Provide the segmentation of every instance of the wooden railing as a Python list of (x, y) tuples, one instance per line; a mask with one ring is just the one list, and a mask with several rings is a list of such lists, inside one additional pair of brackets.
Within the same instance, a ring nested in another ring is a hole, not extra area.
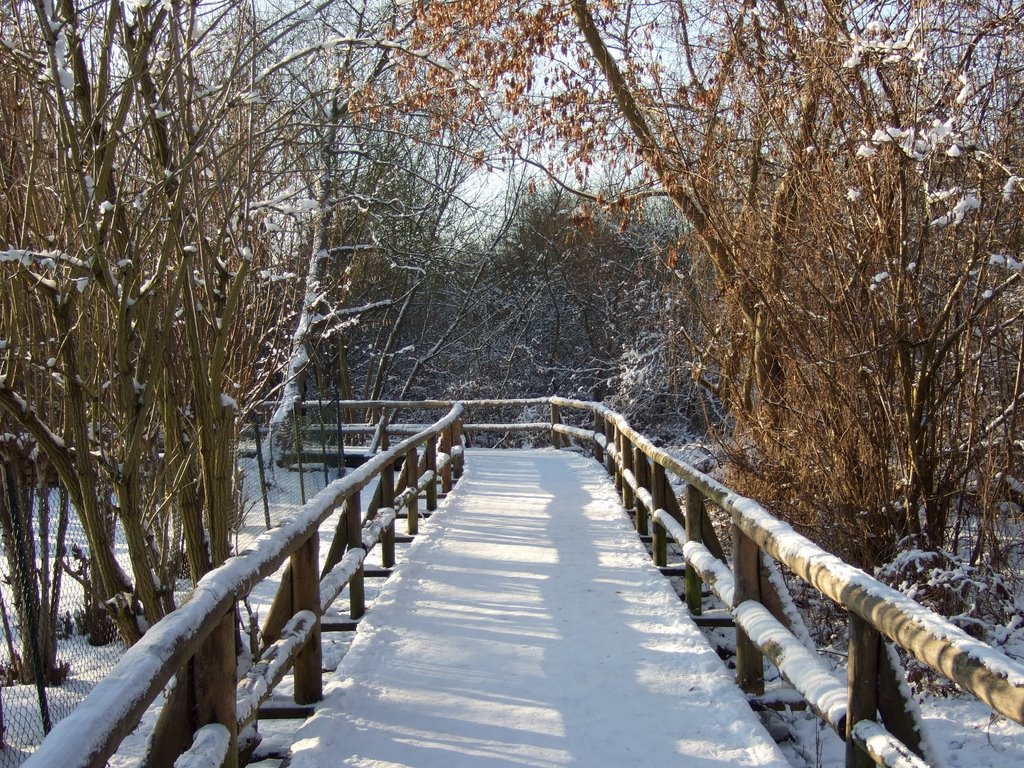
[[(151, 628), (75, 712), (59, 724), (26, 766), (101, 766), (173, 677), (178, 676), (154, 734), (151, 766), (169, 765), (183, 752), (216, 756), (205, 764), (236, 766), (238, 734), (288, 670), (293, 670), (296, 703), (313, 703), (321, 698), (320, 644), (321, 616), (348, 585), (351, 617), (356, 620), (364, 612), (363, 560), (378, 542), (385, 567), (394, 563), (395, 519), (403, 509), (410, 535), (417, 531), (419, 495), (425, 492), (427, 510), (437, 507), (438, 484), (445, 493), (462, 472), (464, 439), (477, 432), (544, 432), (556, 449), (581, 442), (612, 475), (640, 535), (650, 535), (655, 564), (674, 573), (667, 559), (669, 539), (676, 542), (685, 560), (685, 600), (698, 623), (704, 621), (702, 587), (706, 584), (728, 608), (736, 631), (737, 683), (755, 698), (764, 694), (764, 661), (769, 659), (815, 713), (847, 742), (847, 765), (926, 766), (920, 727), (900, 696), (902, 671), (889, 640), (1013, 721), (1024, 724), (1024, 667), (896, 591), (818, 547), (755, 503), (651, 444), (620, 415), (597, 403), (555, 397), (518, 400), (334, 402), (331, 406), (372, 414), (372, 424), (345, 426), (344, 433), (374, 433), (380, 445), (412, 433), (329, 486), (300, 510), (299, 515), (261, 537), (254, 549), (237, 556), (204, 578), (184, 605)], [(817, 653), (779, 574), (778, 563), (848, 611), (850, 628), (849, 662), (845, 681)], [(259, 582), (288, 562), (288, 566), (262, 630), (266, 648), (241, 681), (235, 679), (236, 604)], [(544, 421), (462, 420), (469, 411), (545, 408)], [(711, 504), (727, 513), (732, 527), (731, 568), (707, 512)], [(343, 511), (322, 570), (318, 568), (319, 527), (340, 507)], [(447, 410), (444, 416), (429, 426), (391, 423), (398, 411)], [(376, 489), (364, 515), (359, 492), (376, 480)], [(670, 480), (682, 483), (682, 504)]]
[[(666, 567), (666, 537), (676, 541), (685, 558), (685, 598), (692, 614), (699, 616), (702, 610), (701, 582), (706, 583), (730, 610), (736, 627), (736, 682), (754, 696), (764, 692), (764, 659), (770, 660), (819, 717), (847, 743), (846, 765), (927, 766), (924, 741), (912, 707), (900, 695), (906, 688), (898, 657), (884, 637), (1016, 723), (1024, 724), (1024, 666), (970, 636), (949, 621), (819, 547), (753, 501), (731, 491), (712, 478), (663, 451), (629, 426), (625, 418), (599, 404), (551, 397), (553, 434), (589, 441), (598, 460), (605, 462), (622, 494), (624, 507), (635, 508), (638, 532), (645, 534), (650, 523), (655, 563)], [(846, 680), (839, 678), (810, 644), (810, 638), (778, 575), (777, 562), (847, 611), (849, 618), (849, 651)], [(706, 508), (711, 503), (729, 515), (732, 529), (731, 568), (727, 565)], [(570, 408), (592, 416), (590, 430), (559, 425), (561, 414)], [(669, 482), (670, 474), (683, 482), (682, 506)]]
[[(395, 521), (400, 509), (405, 509), (410, 532), (416, 531), (419, 494), (425, 492), (428, 511), (437, 507), (438, 480), (443, 491), (449, 490), (462, 467), (461, 405), (451, 403), (445, 416), (329, 485), (290, 519), (259, 538), (254, 548), (228, 560), (201, 580), (185, 603), (148, 630), (75, 711), (59, 723), (25, 764), (29, 768), (102, 767), (173, 678), (177, 678), (157, 723), (147, 766), (171, 766), (182, 753), (203, 754), (206, 765), (238, 766), (238, 732), (251, 721), (288, 669), (294, 674), (294, 697), (297, 704), (317, 702), (322, 696), (320, 617), (348, 585), (351, 617), (358, 618), (364, 610), (363, 561), (369, 551), (381, 542), (384, 566), (394, 562)], [(258, 583), (287, 563), (288, 567), (262, 633), (267, 646), (240, 682), (237, 678), (236, 607)], [(339, 508), (344, 509), (322, 575), (318, 550), (320, 526)], [(377, 480), (375, 500), (365, 516), (361, 513), (360, 490)], [(395, 484), (396, 464), (403, 463), (401, 480)]]

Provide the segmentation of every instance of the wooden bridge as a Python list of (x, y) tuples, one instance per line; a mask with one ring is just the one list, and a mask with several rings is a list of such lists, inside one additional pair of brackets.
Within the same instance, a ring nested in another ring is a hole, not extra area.
[[(784, 765), (785, 761), (750, 709), (799, 703), (810, 708), (847, 743), (847, 765), (924, 766), (928, 758), (913, 711), (900, 697), (902, 673), (893, 643), (1018, 723), (1024, 723), (1024, 666), (966, 635), (955, 626), (814, 545), (760, 507), (652, 445), (620, 416), (598, 404), (554, 398), (518, 401), (342, 403), (380, 413), (376, 432), (404, 438), (326, 488), (295, 516), (202, 580), (187, 603), (150, 629), (83, 705), (57, 726), (26, 766), (102, 766), (174, 678), (152, 737), (149, 766), (236, 766), (240, 759), (239, 733), (251, 733), (275, 687), (288, 675), (297, 712), (313, 715), (299, 729), (288, 759), (295, 768), (337, 764), (437, 766), (611, 764)], [(849, 611), (850, 638), (848, 672), (842, 679), (817, 654), (779, 575), (778, 563)], [(239, 681), (237, 669), (237, 603), (287, 563), (273, 606), (261, 629), (263, 651)], [(395, 540), (417, 535), (421, 516), (438, 510), (441, 494), (445, 504), (366, 615), (366, 555), (378, 546), (385, 574), (395, 565)], [(548, 433), (558, 452), (466, 451), (477, 433)], [(697, 628), (701, 625), (735, 626), (736, 654), (734, 683)], [(324, 680), (321, 648), (325, 632), (354, 632), (357, 636), (338, 673)], [(544, 409), (545, 421), (474, 424), (473, 414), (492, 407)], [(430, 426), (392, 425), (394, 412), (447, 411)], [(731, 526), (729, 548), (720, 545), (709, 509), (719, 511)], [(765, 664), (775, 666), (789, 686), (765, 691)], [(337, 520), (326, 553), (319, 553), (320, 526)], [(325, 618), (339, 596), (347, 601), (346, 621)], [(664, 575), (682, 577), (684, 606)]]

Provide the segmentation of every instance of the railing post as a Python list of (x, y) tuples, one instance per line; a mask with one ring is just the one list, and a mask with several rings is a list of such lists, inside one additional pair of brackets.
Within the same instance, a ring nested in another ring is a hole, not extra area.
[(297, 655), (294, 664), (294, 698), (297, 704), (309, 704), (322, 700), (322, 657), (320, 621), (319, 566), (319, 534), (315, 530), (291, 557), (293, 600), (293, 611), (311, 610), (317, 618), (306, 643)]
[(620, 432), (619, 437), (619, 441), (622, 470), (621, 471), (621, 484), (622, 504), (625, 509), (633, 509), (635, 505), (634, 490), (626, 478), (625, 474), (628, 470), (636, 480), (633, 461), (633, 446), (630, 440)]
[(868, 754), (856, 745), (852, 735), (853, 728), (860, 720), (876, 720), (878, 705), (878, 664), (881, 647), (879, 631), (855, 613), (849, 612), (848, 696), (846, 730), (846, 755), (845, 764), (847, 768), (868, 768), (875, 763)]
[[(702, 542), (703, 538), (701, 533), (704, 496), (697, 487), (687, 483), (685, 499), (685, 522), (687, 541), (696, 542)], [(685, 593), (687, 605), (691, 615), (700, 615), (702, 611), (702, 598), (701, 594), (702, 584), (698, 573), (694, 567), (687, 562), (685, 573)]]
[(238, 733), (236, 704), (237, 662), (235, 638), (235, 612), (232, 607), (208, 637), (204, 640), (193, 658), (193, 669), (190, 675), (195, 691), (194, 724), (195, 730), (207, 724), (218, 723), (226, 727), (230, 735), (230, 742), (224, 768), (238, 768), (238, 752), (237, 743)]
[(381, 428), (380, 441), (380, 447), (382, 451), (387, 451), (390, 447), (390, 442), (387, 430), (390, 420), (391, 415), (388, 408), (382, 408), (381, 413), (381, 419), (380, 424)]
[(442, 492), (446, 494), (450, 492), (452, 488), (452, 440), (451, 427), (446, 427), (441, 434), (441, 451), (448, 455), (448, 460), (441, 472), (441, 484)]
[(561, 423), (559, 406), (551, 402), (550, 407), (551, 422), (552, 426), (551, 437), (552, 445), (556, 450), (562, 448), (562, 436), (554, 429), (555, 425), (560, 425)]
[[(733, 549), (734, 599), (736, 607), (746, 600), (760, 601), (760, 556), (757, 544), (745, 535), (734, 521), (733, 528)], [(764, 690), (763, 658), (760, 650), (751, 640), (741, 627), (736, 625), (736, 671), (737, 683), (746, 693), (762, 694)]]
[(593, 453), (594, 459), (600, 463), (604, 463), (604, 451), (601, 445), (596, 438), (598, 434), (604, 434), (604, 426), (602, 417), (598, 413), (594, 413), (592, 423), (592, 428), (595, 435), (595, 439), (593, 445)]
[[(652, 492), (649, 465), (646, 454), (638, 447), (634, 447), (633, 454), (633, 470), (637, 480), (637, 485)], [(636, 527), (639, 535), (648, 535), (650, 531), (649, 526), (649, 517), (653, 510), (648, 510), (638, 497), (634, 499), (636, 511)]]
[[(393, 462), (389, 462), (381, 471), (380, 478), (380, 504), (377, 511), (394, 507), (395, 491), (394, 468)], [(381, 535), (381, 556), (383, 568), (392, 568), (395, 564), (395, 531), (394, 520), (384, 530)]]
[[(668, 491), (668, 482), (665, 468), (655, 460), (653, 464), (653, 475), (651, 487), (654, 510), (666, 510), (666, 495)], [(658, 520), (654, 518), (653, 527), (652, 554), (656, 565), (662, 567), (667, 565), (667, 534), (665, 528)]]
[(406, 454), (404, 471), (406, 488), (411, 492), (406, 506), (407, 516), (407, 530), (409, 535), (418, 535), (418, 491), (416, 490), (419, 479), (418, 466), (418, 455), (417, 450), (414, 446)]
[(458, 446), (460, 450), (457, 456), (452, 455), (452, 463), (454, 480), (458, 480), (462, 476), (464, 467), (464, 450), (462, 446), (462, 420), (459, 418), (454, 421), (452, 428), (452, 448)]
[(425, 443), (425, 452), (426, 458), (425, 467), (425, 471), (431, 473), (432, 478), (426, 489), (426, 510), (431, 511), (436, 510), (438, 505), (437, 476), (437, 445), (435, 436), (430, 436)]
[[(362, 517), (360, 491), (355, 491), (346, 498), (344, 514), (345, 515), (348, 540), (348, 549), (362, 548)], [(361, 565), (353, 575), (349, 583), (350, 609), (350, 618), (354, 620), (362, 617), (365, 612), (365, 596), (364, 569)]]
[(604, 430), (607, 448), (605, 452), (605, 460), (606, 470), (613, 479), (617, 490), (620, 490), (620, 479), (618, 474), (617, 463), (615, 455), (617, 446), (617, 431), (615, 426), (611, 420), (606, 418), (604, 422)]

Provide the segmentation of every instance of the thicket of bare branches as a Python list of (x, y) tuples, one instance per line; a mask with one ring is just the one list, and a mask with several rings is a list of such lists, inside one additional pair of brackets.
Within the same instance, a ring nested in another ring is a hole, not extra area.
[(619, 205), (652, 184), (673, 202), (689, 228), (680, 250), (693, 258), (685, 290), (696, 284), (703, 321), (698, 332), (682, 329), (690, 343), (692, 373), (727, 406), (732, 430), (721, 436), (732, 457), (730, 479), (836, 549), (868, 567), (891, 560), (900, 545), (965, 550), (973, 561), (1000, 558), (999, 522), (1021, 517), (1016, 409), (1022, 393), (1019, 264), (1021, 241), (1020, 122), (1022, 17), (1019, 7), (1001, 0), (976, 3), (647, 3), (570, 1), (420, 4), (418, 39), (461, 62), (523, 117), (510, 141), (563, 148), (584, 179), (588, 165), (617, 163), (626, 181)]
[[(234, 440), (238, 402), (253, 383), (250, 371), (273, 338), (282, 303), (280, 287), (255, 277), (261, 269), (278, 269), (269, 241), (248, 208), (268, 188), (265, 165), (281, 144), (253, 81), (253, 16), (230, 7), (82, 5), (67, 3), (9, 4), (4, 12), (5, 39), (0, 47), (3, 121), (3, 209), (0, 213), (4, 289), (0, 408), (4, 425), (35, 457), (25, 476), (44, 468), (67, 491), (88, 535), (93, 583), (128, 642), (172, 607), (175, 579), (185, 566), (194, 579), (227, 556), (230, 530), (237, 515)], [(125, 538), (132, 560), (130, 575), (115, 558), (115, 521)], [(24, 459), (5, 449), (4, 462)]]
[[(87, 528), (96, 583), (129, 641), (171, 606), (174, 578), (184, 565), (194, 579), (224, 558), (237, 512), (234, 448), (239, 415), (257, 400), (277, 396), (285, 418), (307, 389), (369, 395), (414, 393), (423, 375), (461, 395), (439, 353), (448, 348), (516, 361), (518, 343), (549, 345), (541, 370), (560, 388), (594, 360), (572, 359), (569, 348), (604, 348), (591, 387), (655, 348), (688, 351), (662, 372), (671, 389), (686, 374), (729, 413), (721, 440), (731, 457), (731, 480), (865, 566), (881, 565), (904, 546), (951, 550), (975, 563), (1001, 561), (1002, 524), (1021, 519), (1021, 454), (1016, 415), (1024, 384), (1021, 323), (1022, 165), (1020, 138), (1024, 24), (1020, 9), (1005, 1), (916, 3), (586, 2), (329, 3), (289, 10), (221, 4), (36, 2), (5, 5), (0, 58), (0, 238), (1, 311), (0, 394), (4, 462), (20, 465), (23, 484), (56, 476)], [(585, 195), (590, 206), (617, 209), (574, 240), (563, 232), (572, 206), (559, 207), (475, 238), (458, 191), (495, 145), (550, 172), (556, 187), (617, 178), (615, 193)], [(660, 230), (608, 225), (650, 195), (669, 199), (679, 216), (681, 237), (671, 245)], [(494, 331), (510, 313), (504, 288), (514, 287), (522, 321), (485, 349), (459, 325)], [(662, 320), (661, 341), (624, 320), (620, 299)], [(132, 552), (132, 573), (124, 573), (112, 553), (116, 519)], [(653, 267), (655, 258), (680, 278), (667, 288)], [(306, 381), (324, 358), (330, 383)], [(623, 268), (638, 279), (622, 294)], [(357, 295), (367, 311), (342, 306)]]

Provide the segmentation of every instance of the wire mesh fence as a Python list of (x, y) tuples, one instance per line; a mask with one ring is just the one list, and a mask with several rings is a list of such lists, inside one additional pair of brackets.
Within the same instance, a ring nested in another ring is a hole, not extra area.
[(64, 495), (50, 487), (17, 494), (6, 466), (3, 535), (0, 545), (0, 636), (0, 689), (2, 741), (0, 768), (18, 766), (33, 752), (53, 725), (71, 712), (119, 659), (124, 649), (102, 607), (92, 597), (88, 544), (83, 528)]
[[(84, 528), (68, 498), (55, 485), (41, 484), (33, 477), (7, 477), (0, 472), (0, 622), (0, 768), (16, 768), (37, 748), (51, 728), (78, 706), (121, 657), (125, 649), (92, 587), (89, 546)], [(346, 461), (356, 465), (382, 436), (358, 428), (342, 440), (341, 419), (362, 419), (325, 403), (323, 407), (305, 407), (289, 427), (288, 448), (274, 447), (267, 413), (241, 426), (237, 465), (242, 508), (232, 543), (235, 552), (250, 548), (257, 537), (292, 513), (345, 471)], [(126, 572), (131, 572), (127, 548), (115, 526), (116, 554)], [(179, 600), (188, 592), (189, 584), (183, 581), (175, 591)]]

